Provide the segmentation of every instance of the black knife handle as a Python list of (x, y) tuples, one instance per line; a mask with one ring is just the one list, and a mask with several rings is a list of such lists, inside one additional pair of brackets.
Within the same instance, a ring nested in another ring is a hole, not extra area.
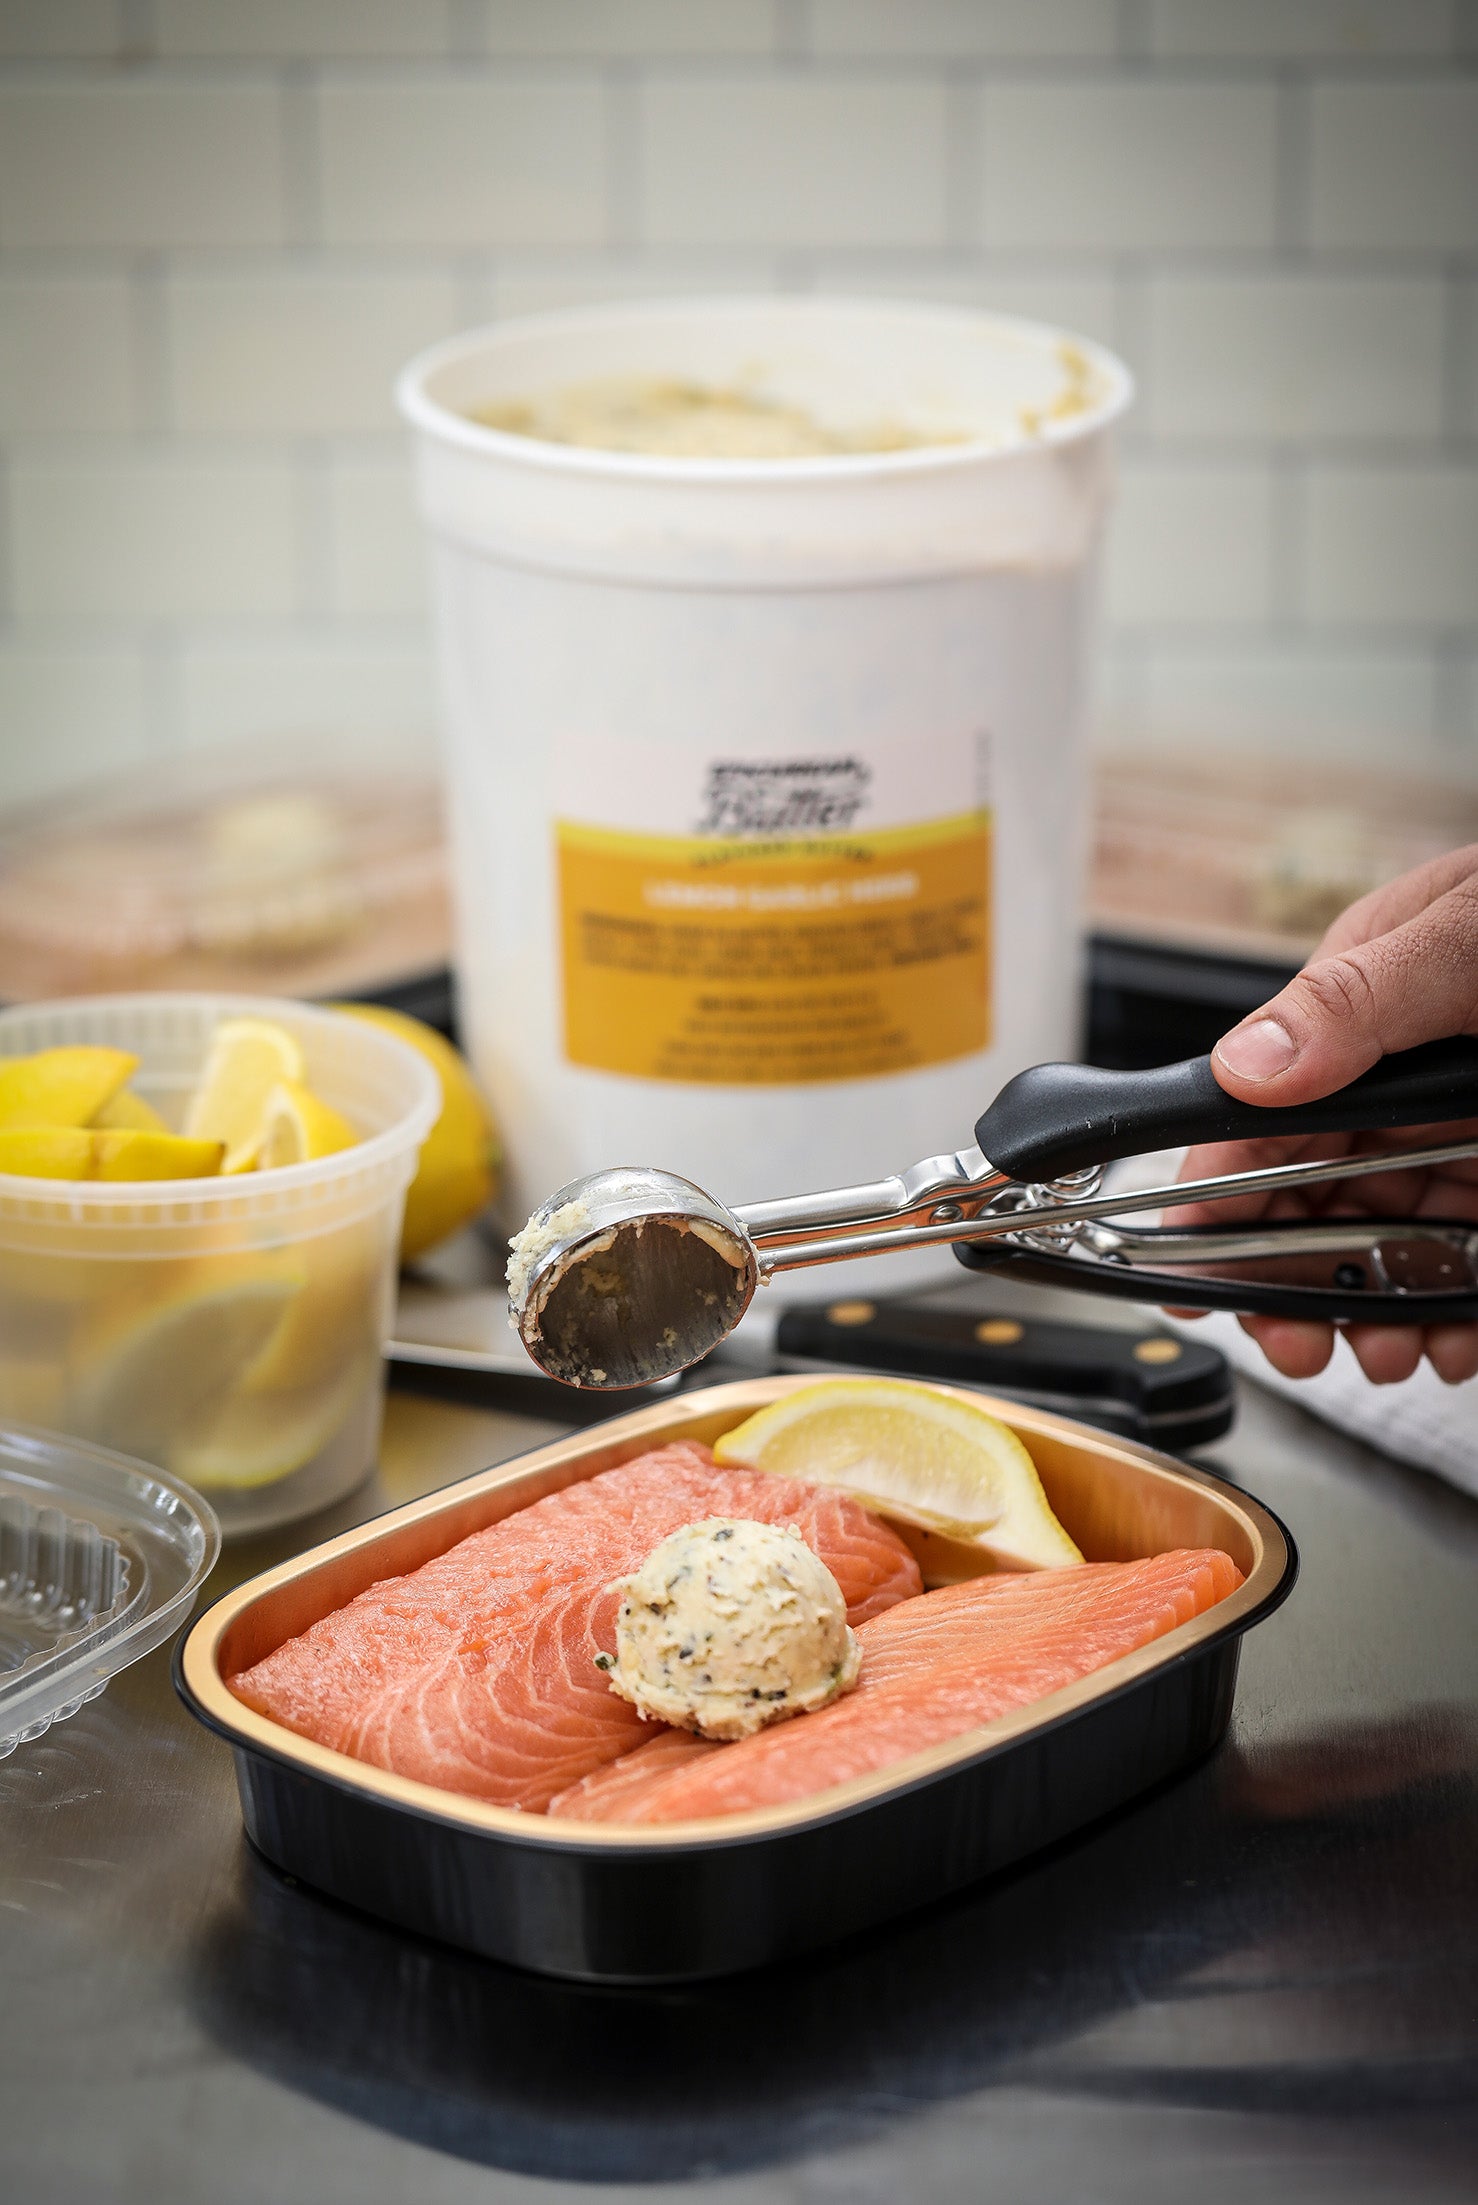
[(1241, 1103), (1221, 1089), (1206, 1057), (1130, 1073), (1067, 1063), (1040, 1064), (1009, 1080), (976, 1124), (976, 1140), (989, 1163), (1018, 1181), (1037, 1182), (1118, 1158), (1175, 1146), (1213, 1141), (1437, 1124), (1478, 1116), (1478, 1039), (1456, 1037), (1388, 1055), (1349, 1085), (1322, 1099), (1287, 1108)]
[(780, 1369), (855, 1369), (965, 1384), (1056, 1411), (1162, 1448), (1179, 1450), (1208, 1443), (1228, 1431), (1235, 1415), (1229, 1365), (1209, 1344), (1083, 1324), (1043, 1320), (1007, 1307), (995, 1311), (905, 1300), (874, 1303), (849, 1300), (791, 1305), (781, 1311), (775, 1349)]

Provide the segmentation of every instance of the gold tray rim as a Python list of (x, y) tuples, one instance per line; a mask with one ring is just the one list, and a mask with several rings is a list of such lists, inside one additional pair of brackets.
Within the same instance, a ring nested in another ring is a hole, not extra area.
[(818, 1383), (813, 1373), (734, 1381), (681, 1394), (521, 1454), (371, 1519), (271, 1568), (222, 1596), (190, 1627), (177, 1656), (178, 1682), (191, 1710), (234, 1748), (256, 1753), (344, 1789), (454, 1828), (562, 1851), (682, 1851), (740, 1844), (813, 1827), (881, 1801), (1054, 1724), (1098, 1700), (1105, 1700), (1215, 1638), (1231, 1635), (1287, 1585), (1294, 1556), (1290, 1542), (1271, 1511), (1221, 1478), (1141, 1444), (1056, 1414), (967, 1388), (927, 1382), (927, 1388), (985, 1408), (1020, 1434), (1060, 1438), (1214, 1495), (1242, 1524), (1256, 1558), (1241, 1587), (1200, 1616), (1043, 1699), (871, 1774), (796, 1801), (739, 1815), (658, 1825), (594, 1824), (499, 1807), (397, 1775), (320, 1745), (247, 1707), (230, 1692), (219, 1669), (218, 1650), (228, 1631), (253, 1604), (345, 1555), (393, 1538), (403, 1527), (461, 1508), (470, 1499), (591, 1457), (587, 1477), (658, 1444), (691, 1436), (691, 1426), (732, 1410), (735, 1424), (790, 1391)]

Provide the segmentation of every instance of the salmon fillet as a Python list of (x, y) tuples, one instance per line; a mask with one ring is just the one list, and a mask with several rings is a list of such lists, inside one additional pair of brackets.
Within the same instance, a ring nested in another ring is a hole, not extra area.
[(610, 1589), (675, 1529), (716, 1515), (795, 1526), (837, 1578), (854, 1627), (920, 1591), (918, 1566), (900, 1538), (861, 1505), (834, 1490), (715, 1464), (709, 1448), (681, 1441), (549, 1496), (463, 1541), (410, 1575), (381, 1581), (228, 1682), (245, 1705), (327, 1746), (415, 1779), (503, 1805), (541, 1810), (555, 1793), (637, 1745), (651, 1728), (611, 1690), (594, 1657), (614, 1652), (618, 1593)]
[(722, 1816), (793, 1801), (880, 1769), (1041, 1699), (1198, 1615), (1241, 1585), (1241, 1571), (1217, 1550), (1179, 1550), (1143, 1560), (981, 1578), (912, 1599), (861, 1625), (862, 1669), (857, 1689), (824, 1709), (796, 1717), (734, 1744), (715, 1744), (676, 1731), (656, 1737), (554, 1797), (549, 1813), (574, 1820), (650, 1824)]

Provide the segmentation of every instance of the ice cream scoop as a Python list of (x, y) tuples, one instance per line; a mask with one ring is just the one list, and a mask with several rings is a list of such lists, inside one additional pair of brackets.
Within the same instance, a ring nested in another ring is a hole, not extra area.
[(727, 1208), (690, 1181), (650, 1167), (610, 1168), (569, 1184), (538, 1208), (513, 1244), (509, 1278), (510, 1318), (534, 1361), (551, 1376), (573, 1385), (612, 1389), (652, 1383), (688, 1368), (720, 1344), (744, 1316), (757, 1285), (794, 1268), (950, 1244), (968, 1267), (1008, 1270), (1020, 1279), (1139, 1301), (1339, 1322), (1421, 1325), (1469, 1320), (1478, 1308), (1478, 1233), (1471, 1222), (1414, 1217), (1264, 1217), (1227, 1226), (1135, 1226), (1133, 1213), (1289, 1191), (1391, 1169), (1385, 1146), (1333, 1158), (1324, 1155), (1161, 1186), (1131, 1185), (1098, 1192), (1102, 1165), (1164, 1148), (1243, 1138), (1451, 1125), (1461, 1138), (1402, 1153), (1408, 1174), (1478, 1154), (1478, 1143), (1461, 1126), (1478, 1112), (1478, 1039), (1469, 1035), (1393, 1053), (1336, 1094), (1286, 1108), (1244, 1104), (1225, 1094), (1206, 1057), (1129, 1073), (1071, 1064), (1033, 1066), (1007, 1083), (975, 1125), (977, 1147), (929, 1157), (887, 1180)]
[(856, 1683), (862, 1658), (836, 1578), (796, 1531), (742, 1519), (715, 1518), (684, 1527), (660, 1543), (625, 1584), (614, 1657), (601, 1656), (613, 1689), (647, 1717), (723, 1741), (746, 1737), (773, 1722), (823, 1706)]

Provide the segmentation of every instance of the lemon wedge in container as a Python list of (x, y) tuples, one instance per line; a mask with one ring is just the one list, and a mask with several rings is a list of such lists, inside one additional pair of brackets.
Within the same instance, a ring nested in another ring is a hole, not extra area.
[(223, 1396), (242, 1369), (265, 1349), (303, 1285), (302, 1267), (289, 1258), (210, 1259), (185, 1267), (150, 1301), (100, 1307), (79, 1329), (70, 1360), (69, 1428), (125, 1452), (161, 1462), (176, 1436)]
[(316, 1160), (355, 1145), (360, 1137), (346, 1119), (299, 1081), (281, 1081), (267, 1098), (264, 1131), (257, 1157), (257, 1168), (267, 1169)]
[(1032, 1568), (1080, 1564), (1084, 1556), (1055, 1518), (1026, 1446), (1008, 1427), (969, 1400), (925, 1386), (882, 1379), (839, 1379), (793, 1390), (715, 1441), (717, 1461), (838, 1487), (902, 1524), (981, 1550), (1002, 1568)]
[(190, 1485), (205, 1492), (240, 1491), (275, 1483), (303, 1468), (336, 1438), (375, 1383), (378, 1353), (370, 1359), (362, 1355), (341, 1368), (332, 1383), (312, 1388), (251, 1395), (231, 1394), (168, 1447), (168, 1467)]
[(0, 1171), (24, 1176), (79, 1181), (91, 1176), (94, 1156), (92, 1131), (84, 1127), (28, 1125), (17, 1127), (0, 1127)]
[(166, 1133), (170, 1130), (165, 1120), (152, 1105), (125, 1086), (93, 1115), (89, 1123), (97, 1129)]
[(137, 1067), (139, 1059), (126, 1051), (98, 1045), (77, 1045), (54, 1048), (0, 1061), (0, 1127), (84, 1127), (118, 1094)]
[(220, 1142), (190, 1139), (164, 1132), (50, 1126), (0, 1127), (0, 1170), (25, 1176), (80, 1181), (157, 1181), (215, 1176), (220, 1170), (223, 1151)]
[(223, 1147), (220, 1141), (189, 1138), (167, 1132), (131, 1129), (93, 1130), (90, 1135), (94, 1148), (91, 1177), (107, 1181), (153, 1181), (217, 1176), (222, 1169)]
[(183, 1132), (190, 1137), (220, 1141), (224, 1147), (222, 1173), (231, 1175), (255, 1168), (267, 1133), (270, 1107), (277, 1088), (284, 1083), (302, 1084), (306, 1075), (303, 1053), (295, 1037), (283, 1027), (265, 1019), (242, 1017), (222, 1020), (215, 1029), (205, 1066), (187, 1112)]

